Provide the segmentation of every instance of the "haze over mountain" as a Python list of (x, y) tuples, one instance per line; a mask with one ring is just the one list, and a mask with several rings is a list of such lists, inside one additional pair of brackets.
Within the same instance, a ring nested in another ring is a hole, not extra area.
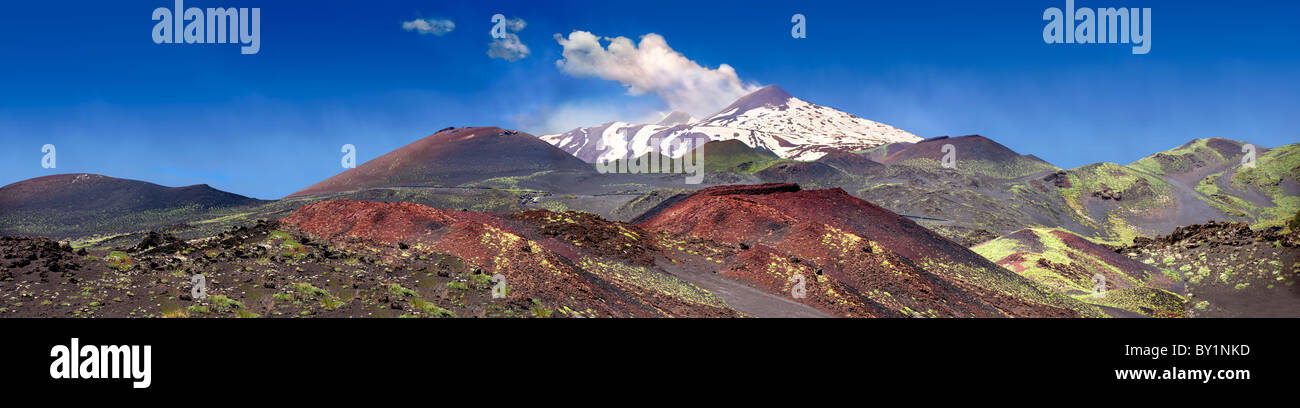
[[(908, 132), (831, 108), (810, 103), (792, 96), (773, 84), (760, 89), (741, 98), (712, 116), (685, 124), (680, 116), (651, 125), (613, 122), (594, 127), (575, 129), (561, 134), (543, 135), (542, 139), (587, 162), (636, 157), (651, 151), (661, 152), (672, 157), (680, 156), (692, 147), (679, 142), (684, 139), (719, 140), (739, 140), (753, 147), (765, 149), (787, 159), (814, 160), (833, 150), (859, 150), (895, 142), (914, 142), (922, 139)], [(650, 141), (659, 141), (659, 145), (651, 146)]]

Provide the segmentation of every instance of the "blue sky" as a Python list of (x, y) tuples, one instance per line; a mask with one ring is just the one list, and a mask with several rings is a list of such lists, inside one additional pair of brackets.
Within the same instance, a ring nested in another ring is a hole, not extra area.
[[(654, 94), (629, 95), (620, 82), (568, 75), (555, 67), (562, 49), (553, 36), (581, 30), (608, 37), (660, 34), (672, 49), (708, 69), (728, 63), (746, 85), (779, 85), (795, 96), (905, 129), (923, 137), (979, 133), (1067, 168), (1100, 161), (1125, 163), (1194, 138), (1227, 137), (1272, 146), (1300, 141), (1295, 119), (1300, 116), (1300, 30), (1293, 20), (1300, 8), (1295, 2), (1254, 1), (1218, 2), (1131, 0), (1079, 1), (1076, 7), (1152, 7), (1152, 52), (1134, 56), (1127, 45), (1048, 45), (1042, 39), (1044, 8), (1065, 8), (1065, 1), (799, 1), (602, 1), (418, 1), (320, 2), (232, 0), (189, 0), (185, 7), (261, 7), (261, 52), (243, 56), (234, 44), (154, 44), (152, 9), (173, 6), (172, 0), (119, 2), (28, 2), (7, 4), (0, 21), (0, 185), (47, 174), (89, 172), (174, 186), (204, 183), (256, 198), (278, 198), (339, 172), (340, 145), (355, 144), (362, 162), (448, 126), (492, 125), (540, 133), (576, 121), (632, 120), (670, 107)], [(518, 36), (532, 53), (514, 62), (487, 57), (493, 13), (526, 20)], [(441, 36), (403, 30), (402, 22), (418, 18), (453, 20), (457, 28)], [(807, 39), (790, 38), (791, 15), (807, 15)], [(42, 144), (58, 147), (57, 170), (40, 167)]]

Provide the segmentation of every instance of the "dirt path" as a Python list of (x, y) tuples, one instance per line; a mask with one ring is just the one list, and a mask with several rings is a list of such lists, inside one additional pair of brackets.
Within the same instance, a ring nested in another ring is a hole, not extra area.
[(709, 291), (719, 298), (725, 301), (735, 309), (750, 316), (768, 318), (824, 318), (833, 316), (815, 308), (781, 297), (770, 294), (717, 274), (709, 273), (695, 272), (672, 266), (669, 262), (659, 263), (669, 273)]
[(1167, 234), (1177, 227), (1192, 224), (1204, 222), (1213, 219), (1222, 217), (1223, 213), (1196, 197), (1201, 194), (1190, 186), (1172, 177), (1161, 177), (1168, 183), (1175, 187), (1174, 201), (1177, 208), (1175, 216), (1167, 219), (1156, 226), (1157, 232), (1161, 234)]

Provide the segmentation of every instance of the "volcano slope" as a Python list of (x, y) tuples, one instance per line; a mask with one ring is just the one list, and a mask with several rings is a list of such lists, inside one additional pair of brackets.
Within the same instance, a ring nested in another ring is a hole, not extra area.
[(1031, 155), (1022, 155), (986, 137), (978, 135), (969, 135), (958, 137), (934, 137), (905, 147), (887, 155), (881, 162), (887, 165), (907, 164), (916, 167), (939, 168), (946, 153), (945, 147), (951, 145), (957, 171), (980, 174), (999, 179), (1014, 179), (1030, 175), (1057, 170), (1057, 167)]
[[(1181, 187), (1192, 186), (1194, 198), (1222, 212), (1225, 217), (1214, 214), (1215, 218), (1250, 222), (1255, 228), (1282, 226), (1300, 207), (1300, 144), (1292, 144), (1270, 149), (1224, 138), (1195, 139), (1176, 148), (1141, 159), (1130, 165), (1161, 176), (1170, 183)], [(1249, 164), (1243, 157), (1253, 148), (1257, 160)], [(1205, 219), (1188, 219), (1178, 225), (1205, 222)], [(1181, 211), (1177, 214), (1181, 216), (1187, 211)]]
[(643, 231), (631, 225), (611, 222), (594, 215), (575, 212), (557, 213), (544, 210), (525, 211), (507, 215), (461, 211), (446, 211), (411, 203), (378, 203), (347, 200), (333, 200), (305, 206), (280, 221), (287, 229), (346, 248), (369, 252), (394, 264), (423, 254), (446, 254), (462, 259), (476, 271), (499, 280), (507, 300), (525, 300), (568, 317), (728, 317), (741, 315), (709, 292), (665, 273), (655, 266), (653, 247)]
[(1042, 287), (901, 216), (850, 195), (840, 189), (803, 190), (796, 184), (709, 187), (679, 199), (668, 200), (634, 220), (635, 224), (652, 233), (664, 255), (695, 270), (709, 270), (775, 294), (785, 296), (839, 316), (902, 317), (1102, 316), (1101, 310)]
[[(922, 224), (969, 246), (1028, 227), (1042, 226), (1065, 229), (1094, 241), (1114, 245), (1128, 245), (1135, 237), (1168, 234), (1176, 227), (1213, 220), (1245, 221), (1257, 229), (1282, 225), (1300, 206), (1300, 143), (1270, 149), (1255, 145), (1257, 158), (1253, 167), (1244, 165), (1245, 152), (1254, 145), (1222, 138), (1198, 139), (1128, 164), (1098, 163), (1062, 170), (1031, 155), (1021, 155), (987, 138), (972, 136), (932, 138), (912, 145), (889, 147), (886, 156), (879, 149), (859, 152), (887, 165), (882, 169), (849, 170), (842, 165), (836, 167), (853, 176), (821, 185), (842, 187), (867, 200), (903, 214), (937, 219)], [(942, 167), (943, 145), (953, 144), (956, 168)], [(782, 181), (777, 176), (766, 181)]]
[[(307, 205), (279, 221), (261, 222), (251, 227), (241, 227), (204, 239), (186, 241), (164, 234), (151, 234), (134, 247), (92, 251), (41, 238), (0, 237), (0, 300), (0, 317), (611, 317), (733, 317), (744, 316), (710, 293), (656, 269), (644, 232), (631, 225), (609, 222), (591, 214), (526, 211), (509, 215), (439, 210), (417, 204), (332, 200)], [(208, 297), (193, 296), (195, 275), (203, 276)]]
[[(184, 241), (169, 235), (151, 234), (134, 246), (110, 251), (79, 249), (43, 238), (0, 237), (0, 299), (0, 317), (243, 317), (545, 317), (551, 310), (525, 299), (496, 299), (492, 298), (490, 277), (473, 271), (460, 259), (449, 255), (429, 254), (394, 263), (365, 252), (347, 251), (279, 228), (275, 222), (260, 222), (251, 227), (238, 227), (202, 240)], [(196, 290), (200, 278), (206, 293)]]
[[(866, 181), (850, 188), (857, 196), (900, 213), (936, 219), (921, 221), (926, 226), (964, 245), (969, 246), (1030, 226), (1041, 225), (1059, 227), (1092, 235), (1095, 231), (1073, 221), (1064, 200), (1055, 195), (1050, 184), (1040, 179), (1060, 169), (1031, 155), (1022, 155), (984, 136), (971, 135), (956, 137), (935, 137), (915, 144), (889, 148), (888, 154), (878, 160), (886, 165), (884, 169), (865, 174)], [(946, 144), (954, 147), (955, 168), (945, 168), (942, 164)], [(872, 151), (865, 153), (879, 158), (882, 152)]]
[(550, 190), (577, 185), (597, 172), (593, 167), (529, 134), (495, 127), (468, 127), (464, 128), (447, 128), (294, 193), (290, 197), (389, 187), (454, 187), (481, 184), (497, 186), (537, 188)]
[(1300, 317), (1300, 251), (1300, 221), (1293, 225), (1288, 233), (1252, 230), (1245, 222), (1211, 222), (1176, 228), (1171, 234), (1152, 239), (1138, 238), (1133, 245), (1120, 248), (1118, 252), (1140, 262), (1177, 271), (1186, 276), (1188, 301), (1187, 316), (1195, 317)]
[(1242, 160), (1247, 143), (1219, 138), (1193, 140), (1175, 148), (1154, 154), (1127, 165), (1096, 163), (1050, 175), (1042, 179), (1053, 200), (1061, 200), (1068, 211), (1059, 223), (1040, 225), (1058, 226), (1087, 235), (1090, 239), (1121, 245), (1132, 243), (1136, 237), (1170, 234), (1177, 227), (1214, 220), (1245, 221), (1257, 228), (1281, 226), (1300, 206), (1300, 143), (1269, 149), (1256, 146), (1257, 160), (1250, 167)]
[(1164, 269), (1137, 261), (1064, 230), (1044, 228), (1026, 228), (970, 248), (975, 252), (1033, 281), (1084, 302), (1110, 308), (1116, 308), (1150, 317), (1184, 317), (1186, 300), (1182, 296), (1184, 286), (1181, 274), (1171, 269)]

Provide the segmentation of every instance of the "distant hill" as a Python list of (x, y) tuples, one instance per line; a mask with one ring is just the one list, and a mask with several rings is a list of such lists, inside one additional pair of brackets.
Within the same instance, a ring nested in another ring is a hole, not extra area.
[(523, 187), (550, 183), (571, 184), (576, 180), (595, 174), (595, 168), (529, 134), (493, 127), (447, 128), (294, 193), (290, 197), (388, 187), (451, 187), (483, 182), (512, 187)]
[(796, 161), (788, 161), (773, 164), (754, 174), (765, 182), (781, 182), (796, 183), (801, 185), (819, 188), (828, 188), (850, 183), (848, 176), (844, 171), (825, 163), (817, 161), (808, 162)]
[(751, 147), (738, 140), (727, 140), (723, 141), (711, 141), (697, 148), (702, 151), (703, 159), (706, 171), (715, 172), (729, 172), (746, 173), (758, 171), (777, 161), (782, 160), (779, 156), (765, 149)]
[(816, 161), (836, 168), (850, 174), (864, 176), (874, 174), (883, 170), (885, 166), (878, 162), (872, 160), (866, 155), (843, 151), (829, 152)]
[(218, 190), (206, 185), (167, 187), (151, 183), (92, 174), (63, 174), (25, 180), (0, 188), (0, 235), (40, 235), (50, 237), (63, 237), (89, 234), (103, 230), (136, 230), (178, 222), (207, 211), (257, 205), (265, 202)]
[(1246, 221), (1257, 228), (1282, 226), (1300, 207), (1300, 143), (1269, 149), (1258, 145), (1255, 167), (1250, 169), (1242, 164), (1241, 142), (1224, 139), (1197, 139), (1170, 150), (1154, 154), (1127, 165), (1099, 163), (1068, 170), (1055, 186), (1059, 195), (1071, 210), (1071, 217), (1081, 223), (1109, 231), (1107, 239), (1118, 242), (1131, 242), (1132, 237), (1163, 235), (1177, 227), (1210, 221)]
[(1054, 171), (1059, 168), (1031, 155), (1022, 155), (988, 138), (978, 135), (956, 137), (941, 137), (928, 139), (889, 153), (881, 162), (888, 165), (907, 164), (918, 166), (936, 167), (941, 165), (941, 160), (946, 154), (943, 150), (943, 146), (952, 144), (954, 161), (957, 171), (975, 173), (1001, 179), (1011, 179), (1050, 171)]
[[(1300, 208), (1300, 143), (1271, 149), (1258, 145), (1255, 169), (1241, 166), (1243, 142), (1221, 139), (1197, 139), (1165, 152), (1158, 152), (1128, 165), (1100, 162), (1062, 171), (1031, 155), (1022, 155), (980, 135), (951, 138), (933, 138), (889, 153), (882, 161), (888, 168), (871, 174), (855, 194), (898, 212), (944, 220), (926, 224), (948, 236), (975, 244), (986, 234), (1001, 235), (1032, 226), (1059, 227), (1091, 239), (1114, 244), (1129, 243), (1134, 237), (1166, 234), (1179, 226), (1216, 220), (1247, 221), (1257, 228), (1280, 226)], [(957, 169), (945, 169), (939, 163), (943, 144), (954, 144)]]

